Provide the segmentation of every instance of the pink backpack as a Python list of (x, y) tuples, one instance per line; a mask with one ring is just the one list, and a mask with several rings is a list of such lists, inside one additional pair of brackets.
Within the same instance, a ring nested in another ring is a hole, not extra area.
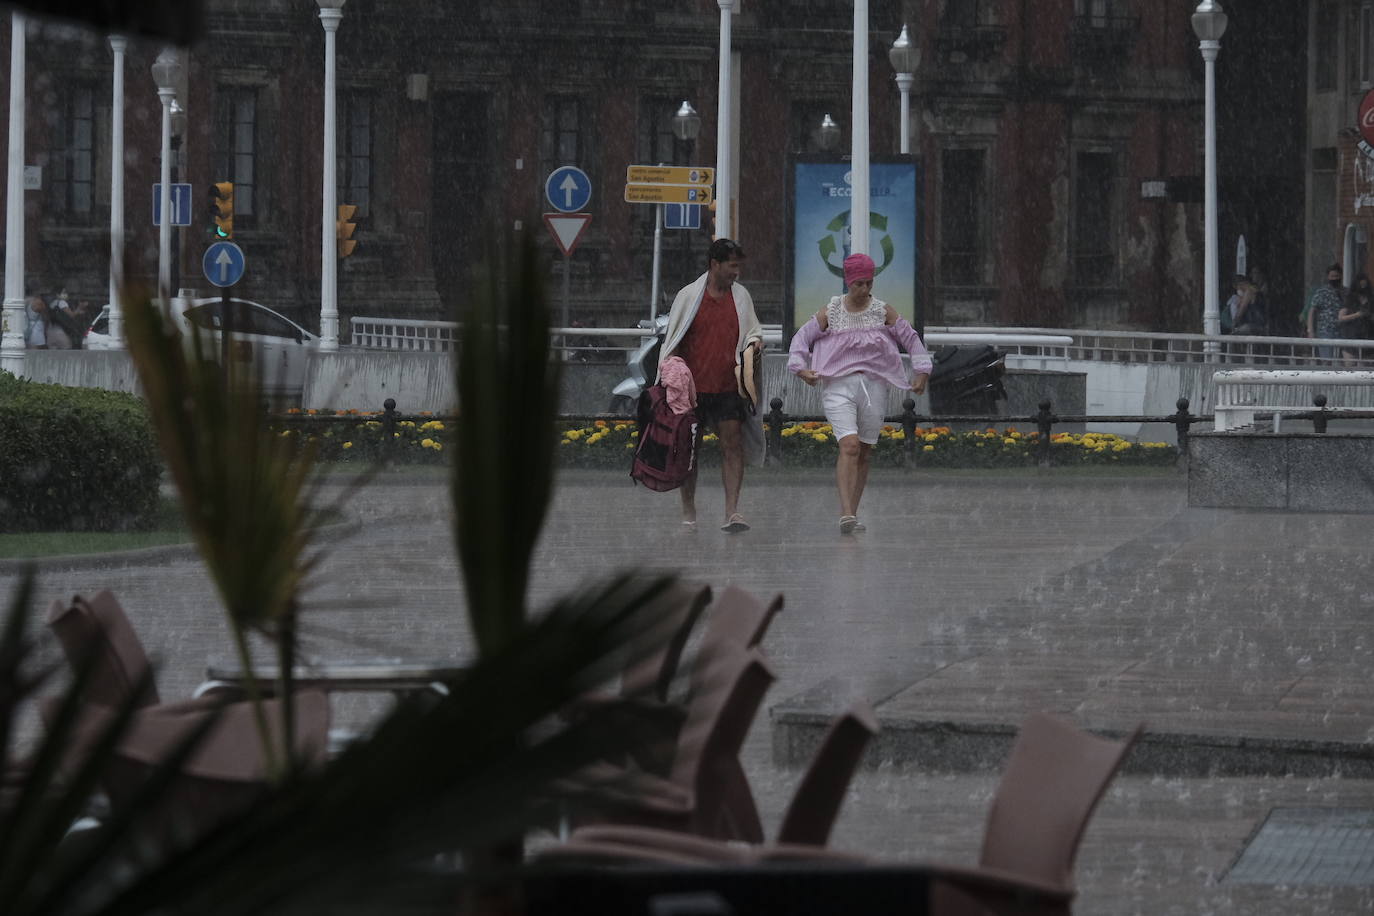
[(694, 408), (677, 415), (668, 404), (666, 388), (662, 385), (648, 386), (641, 395), (638, 406), (638, 421), (639, 439), (632, 462), (631, 478), (652, 490), (663, 492), (679, 488), (695, 467), (698, 421)]

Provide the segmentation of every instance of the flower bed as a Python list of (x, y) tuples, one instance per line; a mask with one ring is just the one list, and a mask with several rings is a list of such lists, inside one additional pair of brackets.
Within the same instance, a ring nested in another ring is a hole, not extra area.
[(292, 410), (277, 422), (281, 436), (300, 436), (318, 449), (318, 460), (322, 462), (374, 462), (381, 459), (407, 464), (444, 464), (447, 457), (444, 453), (451, 427), (442, 420), (423, 414), (416, 418), (396, 419), (388, 448), (385, 425), (380, 412)]
[[(279, 421), (282, 435), (304, 436), (319, 449), (319, 460), (327, 462), (371, 462), (383, 457), (400, 464), (443, 464), (448, 459), (444, 452), (455, 424), (424, 416), (396, 420), (388, 454), (382, 414), (351, 411), (293, 411)], [(945, 426), (916, 427), (915, 466), (948, 468), (1031, 467), (1039, 461), (1039, 432), (1022, 432), (1013, 427), (956, 432)], [(1171, 466), (1178, 456), (1177, 447), (1159, 442), (1136, 443), (1111, 434), (1090, 432), (1082, 434), (1057, 433), (1051, 436), (1051, 462), (1057, 466)], [(562, 467), (628, 469), (638, 435), (635, 422), (627, 420), (597, 420), (586, 425), (562, 429), (557, 452)], [(798, 420), (781, 429), (783, 461), (788, 465), (804, 467), (833, 467), (838, 449), (829, 423)], [(899, 426), (883, 426), (873, 454), (874, 466), (900, 467), (902, 462), (906, 437)], [(709, 432), (704, 438), (700, 462), (711, 467), (719, 463), (718, 438)]]
[[(943, 426), (915, 428), (917, 441), (913, 455), (917, 466), (957, 468), (1035, 466), (1039, 456), (1039, 432), (1022, 433), (1013, 427), (957, 432)], [(1057, 465), (1168, 466), (1176, 462), (1177, 447), (1159, 442), (1135, 443), (1112, 434), (1090, 432), (1082, 434), (1059, 433), (1051, 436), (1051, 461)], [(598, 420), (587, 426), (565, 429), (559, 444), (560, 463), (567, 467), (627, 467), (638, 436), (634, 422)], [(830, 424), (800, 420), (781, 429), (783, 463), (798, 466), (833, 466), (838, 449)], [(873, 463), (878, 466), (901, 466), (906, 436), (899, 426), (883, 426), (873, 453)], [(718, 464), (719, 454), (715, 434), (704, 436), (701, 463), (705, 465)]]

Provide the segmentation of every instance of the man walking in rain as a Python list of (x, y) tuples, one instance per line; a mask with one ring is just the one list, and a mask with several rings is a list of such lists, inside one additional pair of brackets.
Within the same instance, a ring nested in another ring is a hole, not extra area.
[[(698, 437), (706, 426), (718, 434), (722, 463), (722, 477), (725, 499), (723, 532), (738, 533), (750, 527), (738, 510), (746, 457), (758, 464), (763, 453), (762, 417), (751, 411), (739, 392), (736, 376), (736, 362), (742, 358), (745, 365), (752, 365), (754, 355), (762, 348), (762, 330), (749, 292), (737, 282), (745, 252), (734, 240), (717, 238), (709, 248), (707, 272), (679, 291), (670, 310), (660, 364), (671, 356), (681, 357), (691, 371), (697, 394)], [(695, 497), (697, 470), (696, 466), (680, 488), (683, 525), (694, 530), (697, 520)]]

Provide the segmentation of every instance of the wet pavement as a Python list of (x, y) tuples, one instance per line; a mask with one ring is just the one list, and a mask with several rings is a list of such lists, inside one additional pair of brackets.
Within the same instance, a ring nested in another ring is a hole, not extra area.
[[(750, 471), (741, 506), (753, 530), (730, 536), (711, 527), (723, 501), (709, 469), (699, 490), (700, 530), (679, 526), (676, 495), (646, 492), (617, 472), (564, 471), (536, 559), (531, 599), (540, 605), (588, 575), (636, 566), (676, 570), (689, 579), (785, 596), (786, 605), (764, 642), (779, 678), (747, 746), (745, 762), (768, 824), (775, 823), (800, 772), (796, 765), (827, 716), (858, 696), (873, 702), (886, 728), (841, 817), (833, 844), (882, 856), (973, 862), (1000, 763), (1017, 723), (1031, 709), (1050, 709), (1092, 729), (1118, 733), (1144, 720), (1148, 734), (1099, 808), (1079, 854), (1080, 913), (1350, 913), (1374, 910), (1374, 688), (1371, 683), (1369, 516), (1189, 509), (1184, 476), (1172, 473), (1094, 475), (1077, 472), (873, 472), (861, 512), (866, 532), (840, 536), (832, 477), (827, 471)], [(332, 540), (308, 598), (306, 649), (317, 658), (464, 656), (470, 651), (442, 476), (387, 475), (350, 502), (355, 524)], [(195, 558), (174, 550), (44, 570), (39, 587), (44, 600), (108, 586), (120, 596), (145, 642), (162, 661), (160, 686), (165, 697), (190, 694), (209, 660), (228, 657), (229, 641), (212, 587)], [(368, 714), (364, 700), (337, 710), (343, 720)], [(0, 566), (0, 586), (13, 586), (13, 569)], [(1256, 850), (1230, 873), (1253, 837)]]

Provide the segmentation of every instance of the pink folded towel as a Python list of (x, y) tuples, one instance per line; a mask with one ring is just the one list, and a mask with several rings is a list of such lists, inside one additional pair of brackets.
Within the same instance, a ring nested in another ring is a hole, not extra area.
[(695, 385), (691, 371), (683, 359), (676, 356), (669, 356), (660, 367), (660, 382), (665, 386), (669, 407), (676, 414), (681, 414), (696, 406), (697, 400)]

